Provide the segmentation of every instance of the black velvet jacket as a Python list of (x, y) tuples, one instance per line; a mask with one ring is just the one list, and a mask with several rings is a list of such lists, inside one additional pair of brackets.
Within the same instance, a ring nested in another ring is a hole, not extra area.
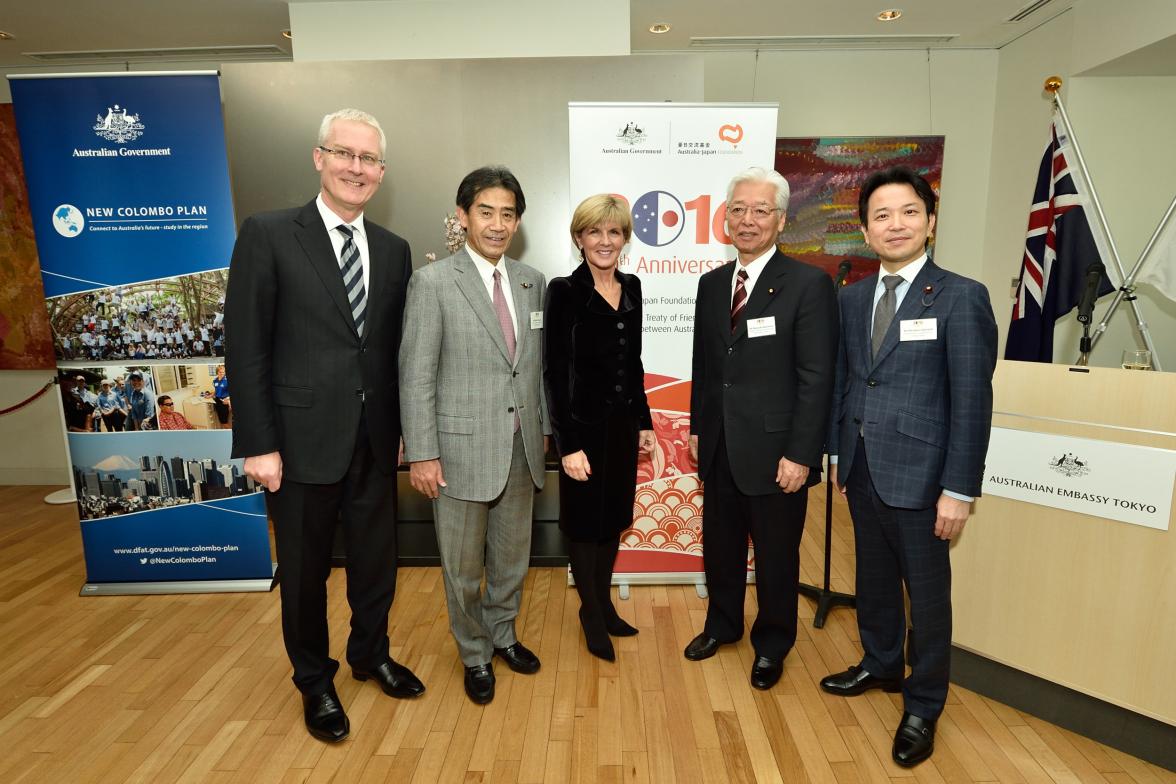
[(615, 271), (623, 289), (619, 308), (615, 311), (595, 290), (592, 274), (585, 261), (568, 276), (550, 280), (545, 303), (544, 330), (544, 378), (550, 418), (559, 454), (563, 456), (582, 450), (582, 432), (594, 430), (616, 406), (625, 406), (636, 419), (639, 429), (652, 429), (652, 422), (644, 387), (644, 371), (641, 358), (642, 299), (640, 281), (636, 276)]

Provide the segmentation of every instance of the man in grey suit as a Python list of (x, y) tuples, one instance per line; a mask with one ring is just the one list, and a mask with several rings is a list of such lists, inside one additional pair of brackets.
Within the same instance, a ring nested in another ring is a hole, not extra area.
[(519, 181), (504, 167), (483, 167), (465, 176), (457, 191), (457, 215), (466, 232), (467, 245), (454, 255), (420, 269), (410, 280), (400, 358), (400, 380), (405, 453), (413, 486), (432, 500), (452, 632), (465, 668), (465, 689), (472, 702), (488, 704), (495, 694), (491, 656), (498, 655), (516, 672), (530, 674), (539, 670), (540, 660), (517, 639), (515, 625), (529, 559), (533, 497), (544, 481), (544, 455), (550, 427), (540, 383), (544, 276), (533, 268), (505, 256), (526, 205)]

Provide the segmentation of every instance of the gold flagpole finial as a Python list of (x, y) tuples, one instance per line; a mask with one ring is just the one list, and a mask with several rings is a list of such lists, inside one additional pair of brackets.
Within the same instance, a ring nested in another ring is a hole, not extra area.
[(1054, 75), (1047, 78), (1044, 83), (1044, 90), (1052, 95), (1056, 95), (1056, 94), (1063, 84), (1063, 80), (1058, 76)]

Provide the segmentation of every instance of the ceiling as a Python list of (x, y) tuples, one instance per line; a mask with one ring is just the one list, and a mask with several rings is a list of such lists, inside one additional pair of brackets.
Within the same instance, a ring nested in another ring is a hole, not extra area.
[[(633, 52), (686, 51), (781, 48), (999, 48), (1073, 6), (1075, 0), (744, 0), (724, 3), (711, 0), (630, 0), (630, 35)], [(190, 61), (223, 62), (257, 59), (291, 59), (291, 43), (280, 34), (290, 26), (287, 0), (119, 0), (110, 4), (85, 0), (62, 0), (53, 3), (6, 0), (0, 12), (0, 30), (12, 34), (12, 40), (0, 40), (0, 66), (55, 68), (71, 65)], [(591, 34), (591, 23), (579, 11), (586, 6), (568, 3), (568, 22)], [(904, 10), (900, 20), (879, 23), (877, 13), (892, 6)], [(670, 32), (656, 36), (647, 30), (654, 22), (671, 24)], [(32, 57), (28, 54), (49, 52), (90, 53), (86, 56)], [(1039, 6), (1019, 22), (1007, 21), (1022, 9)], [(501, 14), (510, 0), (500, 0), (489, 13)], [(215, 47), (217, 51), (176, 52), (172, 50)]]

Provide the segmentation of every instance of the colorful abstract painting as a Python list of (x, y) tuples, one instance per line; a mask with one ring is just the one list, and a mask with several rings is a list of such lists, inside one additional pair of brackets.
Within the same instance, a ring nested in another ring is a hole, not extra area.
[(45, 300), (26, 190), (12, 104), (0, 104), (0, 370), (29, 369), (52, 369), (55, 365), (52, 337), (45, 307)]
[(777, 138), (774, 168), (788, 180), (791, 193), (788, 217), (779, 248), (787, 255), (821, 267), (834, 277), (841, 262), (849, 258), (854, 264), (849, 283), (867, 276), (878, 270), (877, 259), (864, 243), (857, 213), (857, 200), (860, 187), (874, 171), (896, 165), (904, 165), (924, 176), (939, 194), (942, 175), (944, 136), (912, 136), (908, 137), (845, 137)]

